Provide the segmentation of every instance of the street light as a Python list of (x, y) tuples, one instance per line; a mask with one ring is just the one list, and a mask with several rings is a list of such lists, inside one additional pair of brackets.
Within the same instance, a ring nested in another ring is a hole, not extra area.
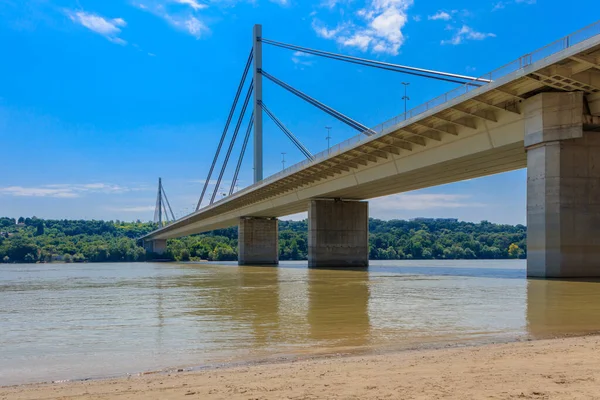
[(328, 151), (328, 155), (330, 151), (330, 138), (331, 140), (330, 131), (333, 128), (329, 126), (326, 126), (325, 128), (327, 131), (327, 138), (326, 136)]
[(402, 82), (402, 85), (404, 85), (404, 95), (402, 98), (403, 101), (404, 99), (404, 118), (406, 121), (407, 105), (407, 101), (411, 99), (407, 96), (407, 86), (411, 84), (408, 82)]
[(287, 153), (283, 152), (281, 153), (282, 155), (282, 170), (285, 170), (285, 154)]

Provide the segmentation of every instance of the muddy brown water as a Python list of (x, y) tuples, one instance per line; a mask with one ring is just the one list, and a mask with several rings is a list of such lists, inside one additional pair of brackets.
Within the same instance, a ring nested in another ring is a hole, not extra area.
[(526, 280), (524, 261), (374, 261), (368, 270), (331, 270), (309, 269), (301, 262), (284, 262), (278, 267), (239, 267), (233, 264), (182, 264), (160, 263), (0, 265), (0, 386), (43, 381), (107, 377), (174, 367), (196, 367), (293, 357), (359, 352), (375, 352), (588, 334), (600, 332), (600, 282)]

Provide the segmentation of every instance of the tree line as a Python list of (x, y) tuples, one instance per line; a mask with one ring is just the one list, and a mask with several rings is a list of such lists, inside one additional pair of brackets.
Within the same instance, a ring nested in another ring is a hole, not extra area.
[[(237, 227), (168, 240), (166, 253), (160, 256), (146, 252), (138, 238), (157, 228), (156, 224), (149, 222), (98, 221), (94, 220), (49, 220), (34, 218), (0, 218), (0, 263), (66, 262), (130, 262), (151, 260), (158, 258), (179, 261), (207, 260), (214, 261), (237, 261)], [(390, 220), (369, 219), (369, 257), (374, 260), (419, 259), (501, 259), (526, 257), (526, 227), (522, 225), (504, 225), (487, 222), (473, 223), (447, 219)], [(306, 260), (308, 252), (308, 223), (304, 221), (279, 221), (279, 244), (280, 260)]]

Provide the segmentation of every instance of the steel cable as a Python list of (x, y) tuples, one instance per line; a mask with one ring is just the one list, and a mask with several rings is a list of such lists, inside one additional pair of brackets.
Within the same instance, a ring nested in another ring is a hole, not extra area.
[(218, 178), (209, 204), (213, 204), (217, 193), (228, 163), (232, 151), (243, 119), (254, 88), (254, 81), (251, 81), (240, 113), (238, 119), (231, 141)]
[[(163, 186), (161, 186), (163, 196), (169, 211), (170, 211), (171, 215), (172, 221), (175, 221), (176, 219), (173, 212), (169, 202), (165, 191)], [(168, 215), (167, 210), (164, 211), (168, 221)]]
[(212, 163), (206, 180), (199, 200), (196, 208), (196, 212), (200, 207), (202, 202), (205, 195), (216, 164), (218, 160), (219, 155), (232, 119), (241, 93), (251, 65), (253, 58), (253, 50), (251, 50), (248, 59), (240, 82), (238, 86), (234, 100), (232, 105), (223, 131), (220, 140)]
[(310, 151), (297, 139), (293, 133), (286, 128), (283, 124), (266, 106), (263, 101), (259, 104), (265, 112), (272, 120), (284, 133), (292, 142), (303, 154), (306, 158), (310, 160), (314, 159), (314, 157)]
[(377, 68), (397, 72), (438, 80), (461, 84), (467, 84), (473, 86), (481, 86), (478, 82), (487, 83), (491, 82), (490, 80), (462, 75), (406, 66), (355, 57), (313, 49), (303, 47), (279, 42), (267, 39), (260, 39), (264, 43), (290, 50), (298, 51), (331, 59), (348, 62), (355, 64)]
[(368, 136), (376, 133), (366, 126), (340, 113), (334, 109), (305, 94), (271, 75), (262, 69), (261, 74), (276, 84), (287, 90), (323, 111), (348, 125), (354, 129)]
[(243, 160), (251, 132), (253, 127), (254, 119), (254, 111), (251, 115), (248, 125), (246, 133), (236, 168), (234, 174), (232, 182), (229, 193), (229, 195), (232, 195), (234, 191), (235, 185), (236, 184)]

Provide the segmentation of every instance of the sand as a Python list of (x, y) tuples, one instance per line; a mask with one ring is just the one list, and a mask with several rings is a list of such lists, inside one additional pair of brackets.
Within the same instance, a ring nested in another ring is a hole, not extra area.
[(600, 336), (582, 337), (445, 349), (411, 351), (379, 355), (338, 357), (218, 369), (208, 371), (145, 375), (121, 379), (49, 384), (40, 384), (0, 388), (0, 399), (13, 400), (38, 399), (186, 399), (421, 399), (600, 399)]

